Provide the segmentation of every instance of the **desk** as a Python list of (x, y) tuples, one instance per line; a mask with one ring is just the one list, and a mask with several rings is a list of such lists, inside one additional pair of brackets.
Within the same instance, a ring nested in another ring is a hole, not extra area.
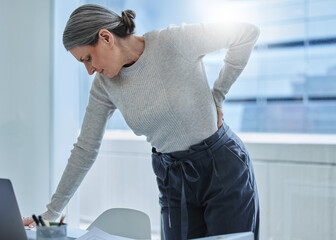
[[(202, 238), (192, 239), (193, 240), (222, 240), (220, 239), (229, 240), (253, 240), (254, 238), (253, 233), (251, 232), (245, 232), (243, 233), (239, 233), (227, 234), (218, 236), (214, 236)], [(88, 232), (89, 231), (85, 230), (74, 228), (68, 227), (67, 232), (68, 230), (68, 236), (67, 240), (74, 240), (78, 238)], [(28, 235), (28, 240), (36, 240), (36, 230), (30, 230), (26, 229), (27, 237)]]

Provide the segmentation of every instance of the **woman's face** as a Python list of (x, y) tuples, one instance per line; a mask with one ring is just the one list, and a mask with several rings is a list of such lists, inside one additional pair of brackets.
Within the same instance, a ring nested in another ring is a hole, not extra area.
[(112, 78), (118, 74), (123, 65), (120, 52), (115, 44), (113, 35), (109, 31), (105, 30), (101, 30), (99, 33), (98, 43), (94, 46), (87, 45), (75, 47), (69, 51), (78, 61), (83, 62), (89, 74), (91, 75), (97, 72), (101, 74), (106, 75), (110, 78)]

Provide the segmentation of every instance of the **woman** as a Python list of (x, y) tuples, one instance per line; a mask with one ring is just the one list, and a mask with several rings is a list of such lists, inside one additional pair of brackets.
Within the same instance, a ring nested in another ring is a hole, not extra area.
[[(253, 168), (246, 149), (241, 141), (222, 120), (223, 115), (221, 106), (229, 89), (246, 65), (259, 33), (258, 27), (246, 23), (198, 24), (175, 26), (147, 33), (143, 36), (134, 35), (134, 22), (135, 14), (132, 10), (123, 11), (121, 17), (109, 10), (97, 5), (83, 5), (72, 13), (64, 31), (63, 40), (64, 46), (76, 59), (84, 64), (89, 74), (96, 73), (90, 93), (90, 97), (80, 135), (73, 149), (66, 168), (56, 191), (47, 207), (49, 209), (42, 215), (49, 220), (56, 219), (71, 198), (95, 160), (99, 149), (107, 121), (118, 108), (131, 129), (138, 135), (145, 135), (153, 147), (152, 162), (160, 193), (160, 201), (165, 239), (185, 239), (236, 232), (253, 231), (258, 240), (259, 216), (259, 208), (257, 190), (254, 178)], [(208, 83), (201, 58), (206, 54), (224, 48), (228, 49), (225, 58), (225, 63), (211, 91)], [(27, 226), (33, 221), (29, 218), (24, 221)]]

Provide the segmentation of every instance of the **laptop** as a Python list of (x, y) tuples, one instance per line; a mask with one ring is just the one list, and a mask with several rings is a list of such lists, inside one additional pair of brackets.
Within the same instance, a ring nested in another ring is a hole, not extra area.
[[(13, 187), (11, 181), (8, 179), (4, 179), (0, 178), (0, 240), (36, 240), (36, 231), (32, 230), (26, 230), (23, 224), (22, 218), (20, 212), (16, 199)], [(68, 228), (68, 235), (67, 240), (73, 240), (85, 233), (85, 231)]]
[(28, 240), (19, 209), (16, 199), (11, 181), (8, 179), (0, 179), (0, 239), (13, 240)]

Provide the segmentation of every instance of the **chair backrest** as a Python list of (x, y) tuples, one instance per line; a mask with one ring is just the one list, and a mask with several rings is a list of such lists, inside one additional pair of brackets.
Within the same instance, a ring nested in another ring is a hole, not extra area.
[(137, 210), (124, 208), (112, 208), (107, 210), (97, 217), (95, 221), (91, 223), (87, 230), (89, 230), (94, 227), (96, 227), (110, 234), (125, 237), (136, 239), (151, 239), (151, 226), (149, 216), (145, 213)]

